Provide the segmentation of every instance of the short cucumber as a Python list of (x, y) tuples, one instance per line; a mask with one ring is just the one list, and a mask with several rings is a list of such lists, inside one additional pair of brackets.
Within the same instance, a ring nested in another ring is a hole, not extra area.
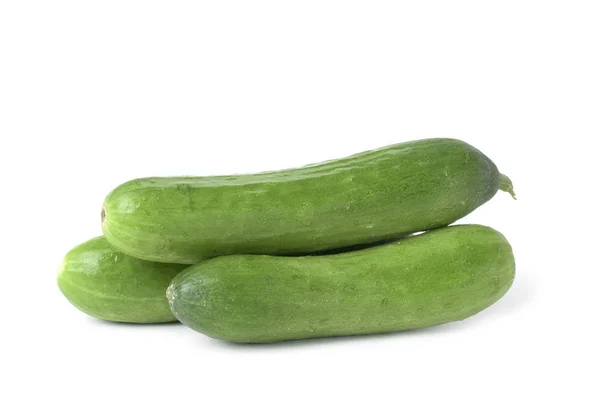
[(445, 226), (463, 217), (492, 198), (499, 189), (512, 192), (512, 184), (483, 153), (466, 143), (455, 139), (428, 139), (399, 144), (341, 159), (295, 169), (248, 175), (205, 177), (145, 178), (124, 183), (111, 192), (105, 200), (102, 212), (104, 234), (114, 247), (132, 256), (153, 261), (191, 264), (211, 257), (230, 254), (305, 254), (391, 239), (406, 234)]
[(78, 246), (67, 253), (60, 267), (57, 281), (60, 289), (64, 295), (75, 307), (92, 316), (105, 320), (136, 323), (153, 323), (176, 321), (169, 308), (165, 295), (166, 289), (173, 278), (187, 266), (177, 264), (164, 264), (136, 259), (113, 249), (104, 237), (97, 237)]
[(511, 247), (503, 235), (489, 227), (477, 225), (460, 225), (441, 228), (384, 245), (336, 255), (292, 257), (257, 255), (230, 255), (207, 260), (185, 270), (174, 279), (167, 291), (170, 306), (176, 317), (191, 328), (214, 338), (238, 342), (271, 342), (295, 339), (390, 332), (431, 326), (464, 319), (481, 311), (501, 298), (510, 287), (515, 275), (515, 263)]

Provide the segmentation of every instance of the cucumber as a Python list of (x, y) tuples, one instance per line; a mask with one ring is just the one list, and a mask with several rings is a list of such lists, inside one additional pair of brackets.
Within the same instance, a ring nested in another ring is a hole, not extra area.
[(354, 155), (350, 157), (295, 169), (247, 175), (204, 177), (143, 178), (127, 182), (117, 187), (106, 197), (102, 212), (102, 225), (105, 236), (114, 247), (131, 256), (152, 261), (190, 264), (216, 256), (232, 254), (266, 254), (275, 255), (306, 254), (396, 238), (402, 235), (445, 226), (465, 216), (492, 198), (499, 189), (513, 193), (510, 180), (499, 173), (494, 163), (480, 151), (466, 143), (455, 139), (428, 139), (399, 144)]
[(76, 307), (87, 314), (105, 320), (136, 323), (155, 323), (175, 321), (165, 296), (165, 291), (172, 279), (187, 266), (177, 264), (163, 264), (136, 259), (111, 248), (105, 237), (97, 237), (78, 246), (67, 253), (59, 269), (57, 283), (64, 296)]
[(181, 322), (195, 330), (214, 338), (237, 342), (272, 342), (307, 338), (380, 333), (427, 327), (464, 319), (481, 311), (501, 298), (511, 286), (515, 275), (515, 264), (511, 247), (503, 235), (491, 228), (478, 225), (460, 225), (437, 229), (388, 244), (346, 253), (322, 256), (287, 257), (262, 255), (230, 255), (207, 260), (185, 270), (174, 279), (167, 291), (170, 306), (174, 314)]

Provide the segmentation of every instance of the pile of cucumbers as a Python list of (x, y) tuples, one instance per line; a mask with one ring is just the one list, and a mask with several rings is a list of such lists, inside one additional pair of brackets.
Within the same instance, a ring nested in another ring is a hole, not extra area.
[(83, 243), (67, 253), (58, 272), (58, 287), (72, 304), (89, 315), (106, 320), (135, 323), (158, 323), (178, 320), (197, 331), (215, 338), (238, 342), (270, 342), (308, 338), (390, 332), (425, 327), (461, 320), (480, 312), (501, 298), (509, 289), (515, 277), (515, 263), (511, 245), (500, 232), (482, 225), (450, 225), (485, 203), (500, 190), (514, 194), (511, 182), (483, 152), (460, 140), (440, 138), (407, 142), (301, 168), (245, 175), (202, 177), (161, 177), (137, 179), (118, 186), (106, 197), (101, 214), (103, 235)]

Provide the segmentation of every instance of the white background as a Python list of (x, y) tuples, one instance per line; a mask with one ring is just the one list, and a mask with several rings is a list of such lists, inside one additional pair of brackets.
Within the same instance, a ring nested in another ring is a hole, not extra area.
[[(2, 257), (1, 399), (19, 399), (53, 395), (68, 399), (301, 398), (306, 399), (449, 398), (474, 399), (555, 397), (597, 400), (599, 279), (598, 234), (598, 148), (594, 140), (600, 132), (600, 4), (596, 1), (307, 1), (62, 1), (3, 0), (0, 4), (0, 226)], [(379, 336), (315, 340), (269, 345), (232, 345), (205, 337), (179, 325), (135, 326), (102, 322), (82, 314), (68, 303), (55, 285), (56, 268), (68, 249), (100, 233), (100, 209), (104, 196), (116, 185), (132, 178), (153, 175), (205, 175), (254, 172), (299, 166), (407, 140), (442, 136), (460, 138), (483, 150), (514, 181), (518, 202), (503, 192), (461, 222), (488, 224), (504, 233), (514, 247), (518, 273), (512, 289), (495, 305), (469, 320), (420, 331)]]

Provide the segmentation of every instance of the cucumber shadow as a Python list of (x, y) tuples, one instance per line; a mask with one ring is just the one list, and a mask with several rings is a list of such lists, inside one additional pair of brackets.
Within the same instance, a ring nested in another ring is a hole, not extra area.
[(534, 297), (534, 290), (528, 279), (518, 279), (505, 296), (491, 306), (475, 315), (463, 320), (424, 328), (395, 332), (361, 335), (303, 339), (269, 343), (238, 343), (206, 338), (210, 340), (212, 346), (219, 348), (236, 351), (275, 351), (297, 347), (312, 346), (326, 346), (337, 345), (355, 341), (372, 341), (408, 338), (415, 336), (421, 336), (434, 337), (466, 331), (478, 325), (482, 325), (500, 319), (508, 321), (505, 317), (515, 313), (524, 308), (531, 303)]
[(174, 321), (153, 323), (145, 323), (123, 322), (113, 321), (96, 318), (91, 316), (87, 316), (90, 323), (99, 326), (117, 329), (155, 329), (159, 328), (172, 329), (175, 327), (183, 327), (185, 326), (178, 321)]

